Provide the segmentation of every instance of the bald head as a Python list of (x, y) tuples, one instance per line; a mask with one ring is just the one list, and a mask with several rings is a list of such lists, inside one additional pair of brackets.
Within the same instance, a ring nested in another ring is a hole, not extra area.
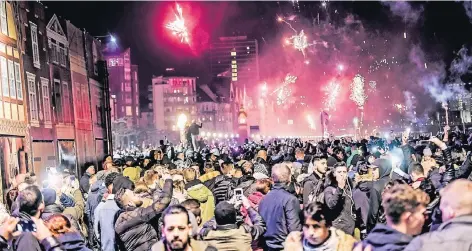
[(472, 214), (472, 181), (464, 179), (459, 179), (454, 181), (448, 185), (440, 192), (441, 198), (440, 208), (442, 212), (443, 222), (449, 220), (458, 216)]
[(289, 183), (290, 181), (291, 176), (291, 172), (289, 168), (284, 164), (276, 164), (272, 169), (272, 174), (271, 176), (274, 182), (277, 183)]

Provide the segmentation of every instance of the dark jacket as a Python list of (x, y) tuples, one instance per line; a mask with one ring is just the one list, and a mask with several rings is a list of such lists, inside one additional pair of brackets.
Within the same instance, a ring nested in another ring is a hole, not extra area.
[(300, 231), (302, 227), (300, 220), (300, 215), (301, 211), (299, 202), (297, 198), (286, 190), (286, 184), (276, 183), (271, 190), (262, 200), (259, 205), (259, 212), (266, 224), (266, 231), (264, 235), (267, 246), (272, 249), (283, 249), (283, 243), (290, 232), (295, 231)]
[[(47, 251), (64, 251), (64, 249), (62, 248), (60, 243), (56, 238), (52, 237), (48, 237), (43, 240), (40, 243), (43, 248), (42, 250)], [(0, 237), (0, 250), (3, 251), (7, 251), (12, 250), (8, 248), (8, 241), (6, 240), (1, 236)], [(29, 248), (22, 249), (17, 247), (19, 249), (12, 249), (15, 250), (35, 250), (33, 246)], [(33, 234), (29, 233), (30, 237), (31, 236)]]
[(58, 240), (62, 245), (63, 249), (66, 251), (92, 251), (88, 248), (87, 248), (84, 240), (80, 234), (81, 233), (75, 232), (72, 232), (68, 233), (62, 234), (58, 236)]
[(86, 207), (85, 212), (87, 215), (89, 220), (89, 224), (93, 225), (94, 217), (94, 211), (102, 199), (103, 196), (107, 190), (105, 186), (103, 181), (96, 181), (91, 187), (91, 189), (86, 202)]
[(251, 219), (252, 225), (244, 224), (237, 224), (217, 225), (215, 220), (213, 219), (205, 224), (200, 232), (200, 237), (211, 245), (220, 250), (251, 250), (251, 242), (262, 237), (266, 229), (265, 223), (262, 218), (256, 210), (252, 208), (248, 208), (248, 213)]
[[(218, 250), (214, 247), (207, 244), (206, 242), (195, 240), (191, 239), (193, 240), (190, 240), (190, 246), (192, 251), (216, 251)], [(152, 246), (151, 251), (166, 251), (167, 249), (167, 245), (165, 240), (166, 239), (162, 240)]]
[(472, 231), (472, 215), (463, 215), (450, 220), (440, 225), (440, 226), (436, 231), (427, 233), (414, 238), (404, 250), (407, 251), (437, 251), (435, 250), (466, 251), (471, 250), (472, 246), (472, 240), (469, 235)]
[(368, 215), (369, 211), (370, 197), (371, 190), (373, 186), (373, 181), (361, 181), (363, 182), (359, 182), (356, 188), (353, 192), (353, 198), (357, 214), (358, 215), (360, 216), (359, 222), (365, 227), (367, 224)]
[(332, 222), (332, 226), (343, 231), (348, 234), (354, 234), (355, 222), (355, 212), (354, 203), (352, 197), (352, 192), (348, 184), (344, 187), (346, 188), (342, 189), (336, 186), (332, 185), (327, 186), (324, 191), (325, 206), (327, 210), (326, 218), (330, 220), (328, 221)]
[(305, 178), (305, 179), (303, 182), (303, 205), (306, 206), (309, 202), (310, 204), (309, 197), (310, 193), (312, 193), (318, 182), (319, 180), (320, 182), (321, 177), (319, 176), (314, 172), (312, 174)]
[(215, 201), (215, 205), (222, 201), (226, 201), (230, 199), (233, 195), (233, 191), (236, 186), (236, 182), (232, 177), (225, 175), (220, 175), (218, 176), (205, 182), (204, 185), (207, 186), (214, 195)]
[(80, 189), (83, 194), (87, 194), (89, 191), (90, 185), (89, 181), (91, 176), (89, 173), (85, 172), (83, 176), (81, 178), (79, 183)]
[(132, 207), (124, 208), (125, 212), (120, 214), (115, 224), (115, 231), (118, 235), (120, 239), (120, 242), (126, 251), (147, 251), (160, 239), (150, 222), (154, 218), (159, 217), (166, 208), (167, 208), (171, 201), (173, 189), (172, 180), (166, 180), (162, 190), (162, 194), (158, 196), (158, 200), (155, 200), (151, 206), (144, 208), (136, 208)]
[(379, 165), (379, 179), (373, 183), (373, 186), (370, 194), (369, 207), (369, 212), (367, 222), (367, 229), (370, 230), (376, 225), (381, 204), (381, 197), (384, 189), (386, 185), (390, 179), (389, 175), (390, 175), (392, 168), (392, 164), (390, 160), (381, 158), (381, 159), (376, 160), (375, 164)]
[(193, 122), (188, 129), (189, 133), (192, 135), (199, 135), (199, 129), (202, 128), (202, 124), (198, 125), (197, 123)]
[(402, 251), (410, 242), (413, 238), (412, 236), (404, 234), (386, 225), (382, 224), (377, 224), (367, 236), (367, 238), (363, 240), (363, 245), (371, 245), (374, 251)]

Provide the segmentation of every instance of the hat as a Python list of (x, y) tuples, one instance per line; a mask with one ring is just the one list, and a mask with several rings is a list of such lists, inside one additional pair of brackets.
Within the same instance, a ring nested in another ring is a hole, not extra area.
[(428, 147), (423, 150), (423, 155), (426, 156), (432, 156), (432, 152), (430, 148), (428, 148)]
[(134, 184), (128, 177), (124, 176), (117, 176), (113, 182), (113, 186), (112, 193), (115, 194), (121, 189), (123, 188), (124, 189), (134, 190)]
[(337, 162), (337, 161), (334, 157), (330, 156), (327, 158), (327, 166), (330, 167), (334, 167), (334, 166)]
[(219, 150), (217, 148), (213, 148), (210, 152), (210, 154), (212, 154), (218, 157), (219, 156), (220, 156)]
[(42, 193), (45, 206), (46, 206), (50, 205), (55, 204), (56, 198), (56, 191), (54, 189), (48, 188), (46, 188), (41, 191), (41, 193)]
[(268, 179), (269, 177), (263, 173), (261, 173), (257, 172), (259, 173), (254, 173), (253, 176), (256, 180)]

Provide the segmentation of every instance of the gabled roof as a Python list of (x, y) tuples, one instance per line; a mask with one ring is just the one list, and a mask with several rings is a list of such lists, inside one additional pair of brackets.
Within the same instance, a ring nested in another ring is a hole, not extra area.
[(67, 46), (68, 46), (68, 42), (67, 39), (66, 34), (63, 29), (56, 14), (54, 14), (50, 21), (48, 23), (46, 28), (47, 30), (47, 36)]

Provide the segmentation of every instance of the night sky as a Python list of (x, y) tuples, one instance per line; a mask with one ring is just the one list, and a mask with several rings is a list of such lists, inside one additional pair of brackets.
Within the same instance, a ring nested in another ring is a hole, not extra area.
[[(276, 16), (294, 14), (314, 19), (320, 7), (320, 2), (300, 2), (300, 10), (294, 10), (291, 1), (277, 2), (180, 2), (186, 11), (190, 10), (190, 25), (194, 26), (197, 42), (194, 49), (190, 50), (169, 37), (163, 27), (164, 21), (168, 19), (175, 2), (87, 2), (55, 1), (44, 3), (49, 10), (70, 21), (77, 27), (86, 29), (90, 33), (96, 36), (111, 33), (117, 37), (119, 46), (123, 48), (130, 47), (132, 52), (132, 63), (139, 65), (142, 100), (144, 99), (146, 87), (151, 83), (151, 76), (160, 74), (166, 67), (176, 67), (182, 71), (206, 73), (203, 58), (209, 42), (219, 36), (226, 35), (244, 34), (259, 40), (261, 52), (282, 28), (276, 21)], [(424, 8), (421, 17), (415, 25), (417, 43), (421, 45), (428, 57), (438, 58), (449, 64), (455, 54), (463, 45), (470, 46), (472, 41), (472, 26), (462, 4), (451, 1), (445, 2), (411, 2), (412, 8)], [(408, 25), (399, 18), (392, 15), (387, 7), (378, 2), (329, 2), (329, 12), (337, 11), (341, 15), (352, 13), (361, 20), (366, 28), (381, 32), (385, 30), (401, 30)]]

